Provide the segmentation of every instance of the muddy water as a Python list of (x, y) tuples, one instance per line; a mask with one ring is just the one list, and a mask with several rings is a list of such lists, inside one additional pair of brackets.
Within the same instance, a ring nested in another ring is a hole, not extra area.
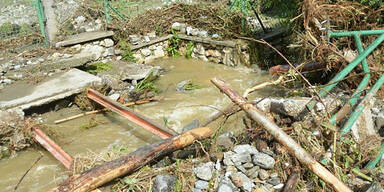
[[(212, 77), (219, 77), (225, 80), (241, 93), (249, 86), (268, 80), (268, 76), (257, 73), (245, 68), (232, 68), (221, 65), (195, 60), (188, 60), (181, 58), (160, 60), (154, 63), (163, 67), (166, 71), (156, 83), (161, 95), (165, 96), (166, 100), (159, 102), (147, 104), (135, 107), (135, 110), (153, 119), (159, 123), (164, 124), (177, 131), (181, 131), (182, 127), (197, 118), (201, 123), (206, 121), (213, 112), (226, 106), (231, 102), (216, 89), (209, 81)], [(50, 112), (42, 115), (43, 121), (58, 133), (54, 139), (66, 151), (73, 156), (84, 154), (90, 151), (97, 153), (111, 149), (115, 146), (126, 146), (130, 152), (145, 144), (156, 142), (159, 138), (143, 130), (117, 115), (113, 113), (100, 114), (81, 118), (57, 125), (53, 125), (53, 121), (80, 113), (76, 106), (55, 112)], [(64, 167), (43, 149), (31, 149), (18, 153), (16, 157), (0, 161), (0, 191), (11, 191), (25, 172), (41, 154), (45, 155), (30, 171), (19, 186), (18, 191), (46, 191), (53, 187), (66, 178), (67, 173)], [(176, 92), (176, 84), (184, 80), (189, 80), (203, 88), (187, 92)], [(241, 114), (237, 114), (229, 118), (224, 125), (225, 130), (238, 130), (242, 127)], [(91, 121), (98, 121), (98, 126), (88, 129), (81, 129)], [(209, 127), (216, 128), (225, 120), (219, 120)], [(267, 93), (255, 93), (258, 95)]]

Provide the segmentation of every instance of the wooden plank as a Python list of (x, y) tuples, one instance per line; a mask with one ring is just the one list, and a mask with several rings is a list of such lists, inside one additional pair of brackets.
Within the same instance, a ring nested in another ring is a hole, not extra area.
[(151, 42), (144, 43), (137, 45), (133, 45), (131, 46), (131, 50), (135, 50), (145, 47), (161, 42), (168, 40), (174, 35), (171, 34), (166, 36), (160, 37), (159, 38), (149, 41)]

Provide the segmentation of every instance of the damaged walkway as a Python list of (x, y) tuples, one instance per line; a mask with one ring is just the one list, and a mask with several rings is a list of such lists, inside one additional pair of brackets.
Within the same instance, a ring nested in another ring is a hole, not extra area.
[(49, 103), (70, 96), (74, 94), (79, 93), (87, 86), (93, 83), (100, 83), (101, 79), (98, 77), (82, 71), (77, 69), (72, 69), (66, 72), (57, 74), (36, 85), (32, 85), (25, 82), (22, 82), (9, 87), (4, 88), (0, 93), (0, 109), (7, 109), (19, 107), (24, 110), (34, 106), (37, 106)]

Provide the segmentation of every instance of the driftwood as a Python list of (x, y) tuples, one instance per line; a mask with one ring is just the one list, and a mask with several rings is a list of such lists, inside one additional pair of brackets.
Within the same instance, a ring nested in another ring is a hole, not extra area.
[[(86, 112), (76, 115), (62, 119), (58, 120), (57, 120), (53, 123), (57, 124), (62, 123), (68, 121), (82, 117), (93, 114), (95, 114), (108, 111), (110, 109), (106, 108), (103, 108), (105, 109), (102, 109)], [(142, 104), (149, 103), (152, 101), (158, 101), (161, 99), (155, 98), (151, 98), (149, 99), (139, 100), (134, 102), (130, 102), (123, 105), (127, 107), (130, 106)]]
[(290, 154), (297, 158), (301, 163), (305, 165), (318, 176), (323, 180), (332, 186), (336, 191), (341, 192), (353, 192), (347, 186), (336, 177), (328, 170), (319, 163), (288, 135), (280, 128), (273, 122), (266, 118), (264, 114), (251, 104), (235, 91), (227, 84), (223, 80), (216, 78), (211, 80), (213, 84), (223, 92), (235, 103), (247, 113), (250, 117), (261, 125), (279, 142), (288, 149)]
[(130, 154), (96, 167), (84, 172), (78, 176), (73, 176), (62, 183), (56, 188), (50, 191), (65, 192), (81, 192), (90, 191), (114, 179), (125, 175), (145, 165), (155, 159), (166, 154), (183, 148), (193, 143), (197, 140), (205, 139), (211, 136), (212, 132), (210, 128), (196, 128), (180, 135), (165, 139), (153, 144), (144, 146), (131, 153)]

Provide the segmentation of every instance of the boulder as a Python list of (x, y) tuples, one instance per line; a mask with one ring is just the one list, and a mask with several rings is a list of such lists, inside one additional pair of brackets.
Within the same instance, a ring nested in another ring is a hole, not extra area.
[(212, 162), (208, 162), (203, 164), (202, 164), (194, 169), (195, 176), (200, 179), (203, 180), (208, 181), (212, 178), (214, 169), (214, 163)]
[(251, 192), (255, 185), (251, 179), (250, 179), (244, 174), (240, 172), (238, 172), (230, 175), (230, 177), (235, 186), (240, 188), (244, 191), (247, 192)]
[(261, 168), (268, 169), (272, 169), (274, 167), (275, 161), (272, 157), (264, 153), (260, 153), (260, 152), (254, 155), (253, 156), (253, 163), (256, 165), (260, 166)]
[(166, 175), (157, 175), (154, 180), (153, 185), (153, 192), (169, 192), (173, 191), (174, 185), (175, 185), (177, 180), (176, 176)]

